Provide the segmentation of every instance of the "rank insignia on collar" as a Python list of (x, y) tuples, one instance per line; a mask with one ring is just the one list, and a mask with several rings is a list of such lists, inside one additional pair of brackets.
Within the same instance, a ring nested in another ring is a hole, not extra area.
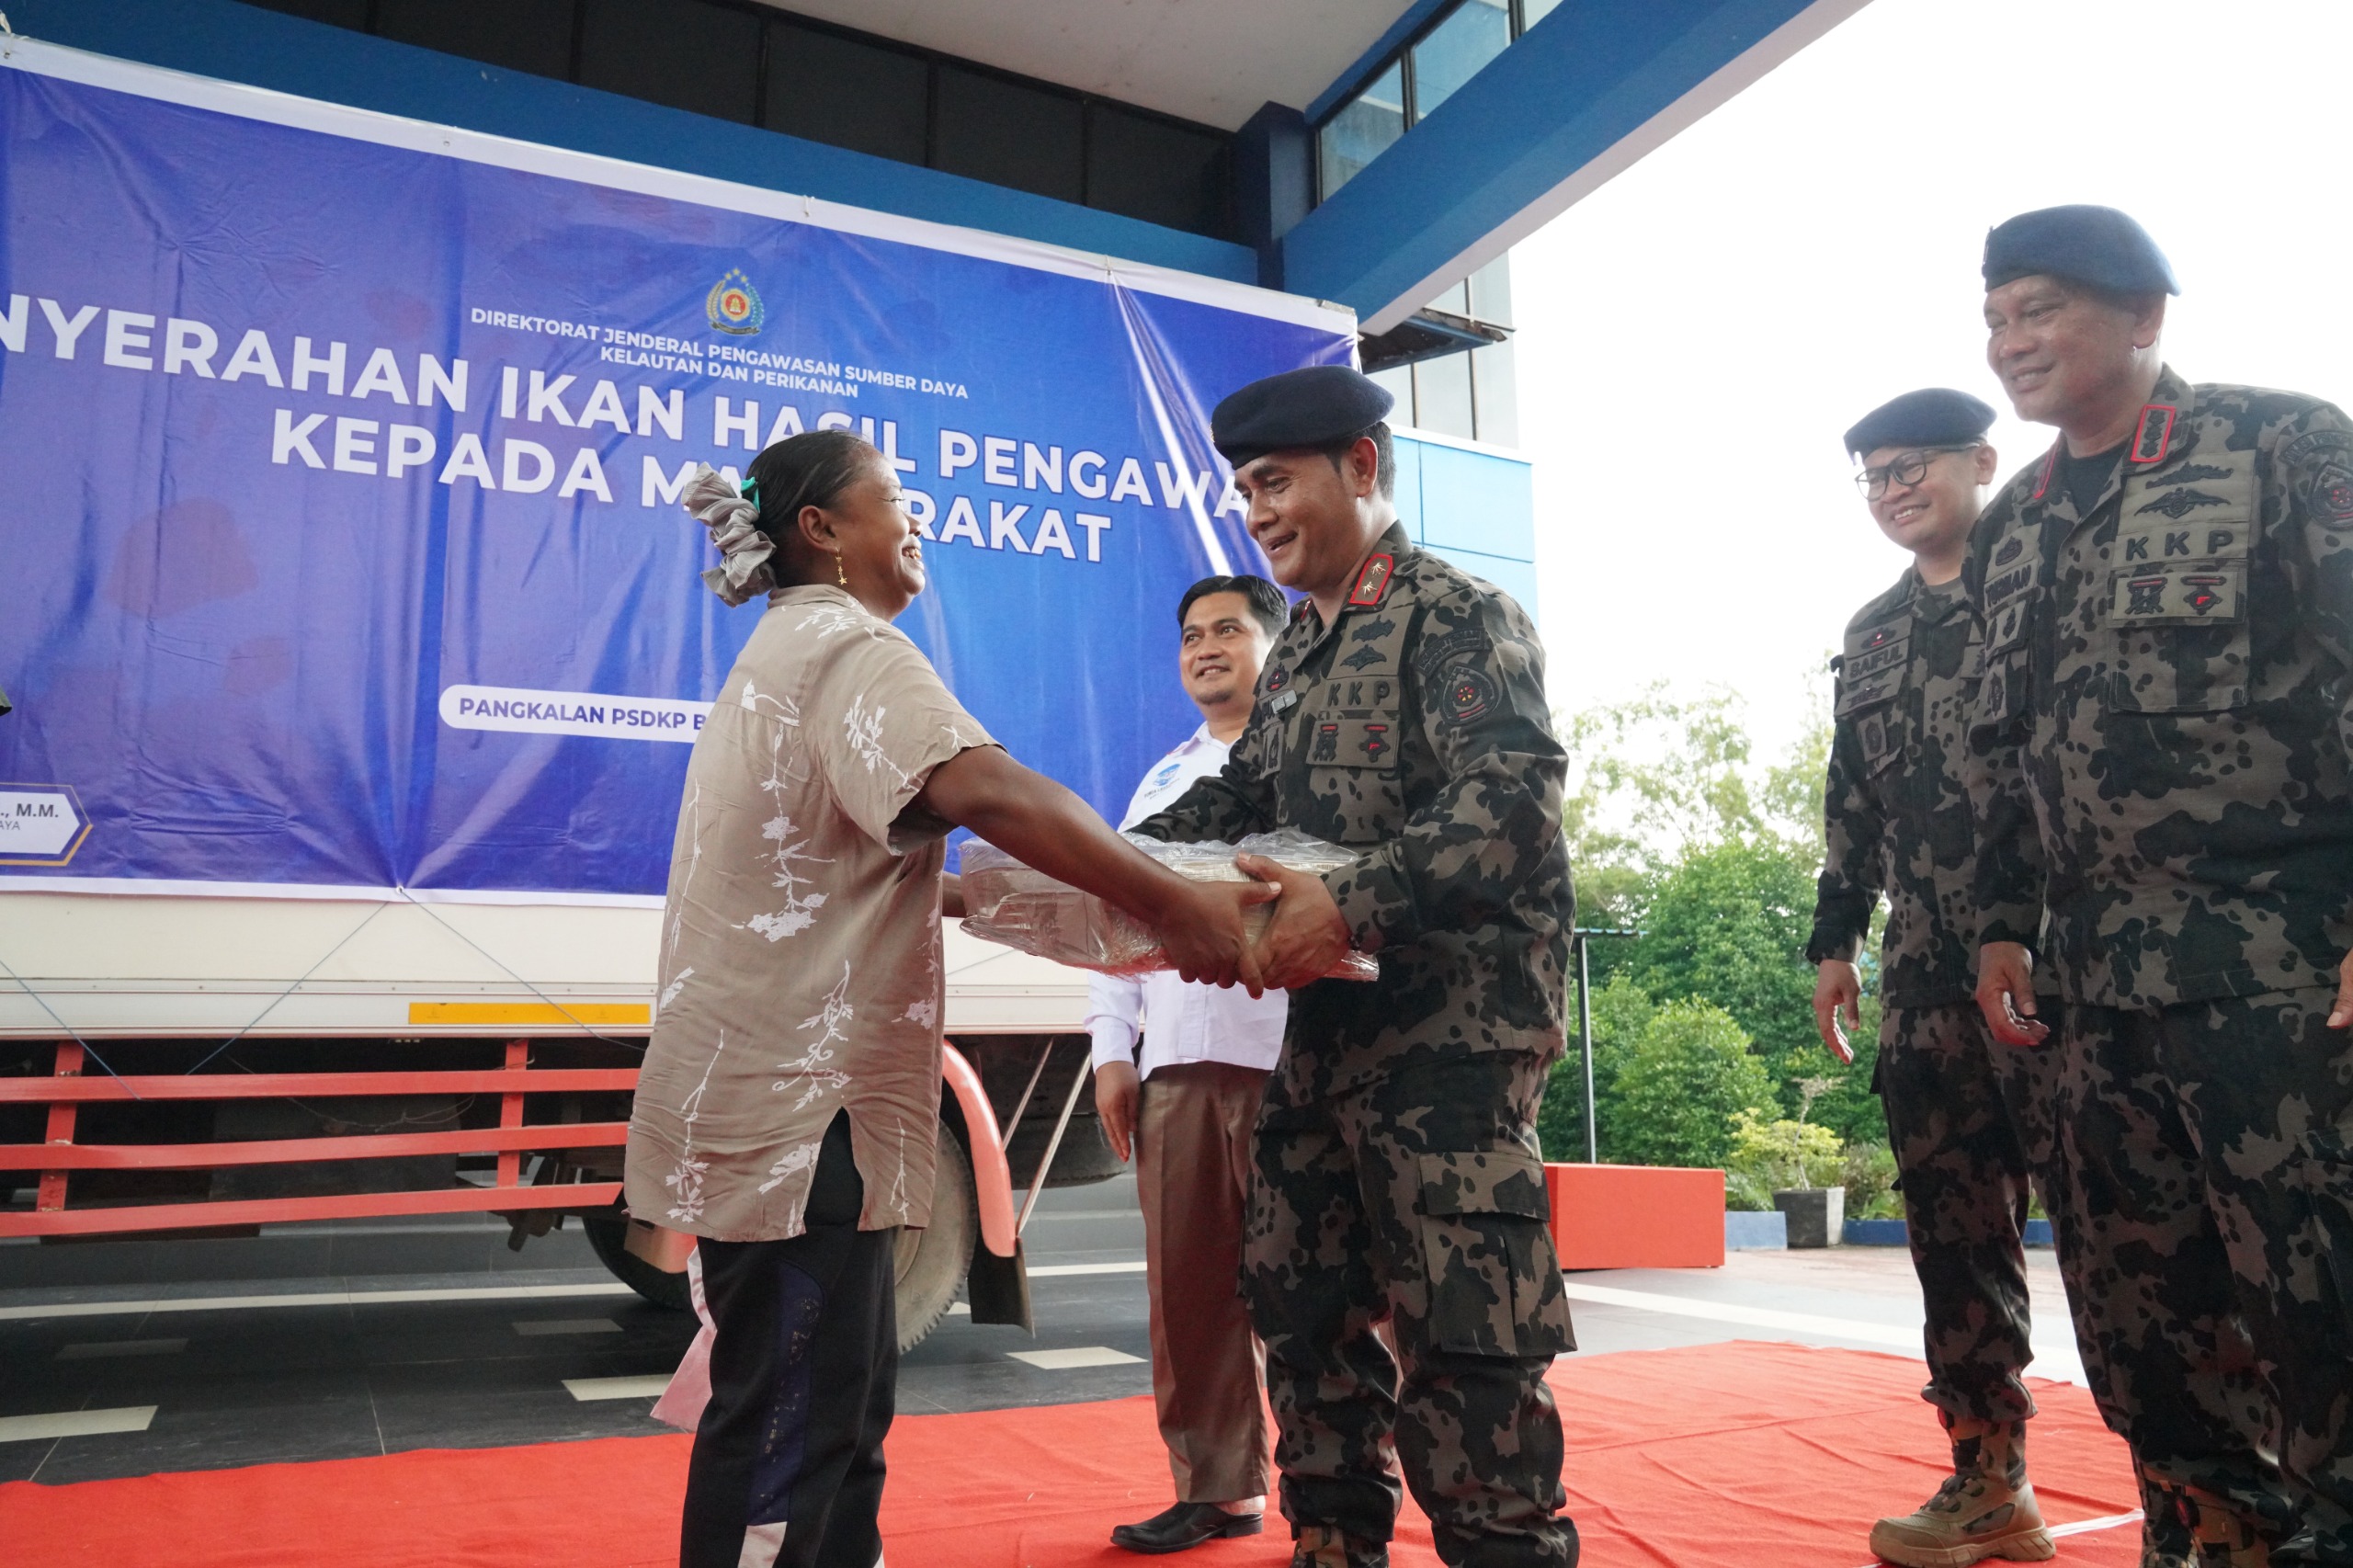
[(1349, 607), (1377, 607), (1381, 601), (1393, 572), (1393, 557), (1384, 552), (1367, 557), (1352, 590), (1346, 602)]
[(2130, 460), (2133, 464), (2146, 466), (2163, 461), (2167, 450), (2177, 413), (2175, 405), (2150, 403), (2143, 405), (2131, 448)]

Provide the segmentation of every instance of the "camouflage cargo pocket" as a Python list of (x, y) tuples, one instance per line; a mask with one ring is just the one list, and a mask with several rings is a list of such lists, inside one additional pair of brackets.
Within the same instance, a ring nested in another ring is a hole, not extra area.
[(1397, 710), (1330, 710), (1313, 714), (1308, 722), (1306, 763), (1309, 790), (1320, 807), (1319, 818), (1336, 824), (1331, 835), (1345, 846), (1375, 844), (1396, 835), (1405, 822), (1403, 776), (1398, 755), (1403, 722)]
[(2211, 712), (2244, 707), (2248, 700), (2251, 642), (2246, 589), (2258, 496), (2253, 452), (2200, 453), (2200, 477), (2134, 475), (2126, 483), (2113, 559), (2100, 609), (2117, 637), (2109, 680), (2112, 710), (2154, 713)]
[(1429, 1335), (1436, 1347), (1449, 1352), (1518, 1358), (1552, 1356), (1575, 1348), (1558, 1264), (1547, 1226), (1549, 1210), (1541, 1164), (1518, 1146), (1486, 1151), (1426, 1153), (1417, 1157), (1422, 1188), (1418, 1225), (1429, 1294)]

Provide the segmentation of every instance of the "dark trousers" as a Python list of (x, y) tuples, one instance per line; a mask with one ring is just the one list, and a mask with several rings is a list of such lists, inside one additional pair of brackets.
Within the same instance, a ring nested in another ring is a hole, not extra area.
[(2156, 1481), (2213, 1494), (2276, 1540), (2301, 1528), (2315, 1537), (2302, 1561), (2353, 1564), (2353, 1040), (2325, 1026), (2334, 993), (2314, 989), (2134, 1011), (2075, 1005), (2066, 1009), (2060, 1110), (2060, 1247), (2088, 1381), (2105, 1416)]
[(878, 1515), (884, 1483), (883, 1439), (892, 1417), (897, 1355), (894, 1293), (896, 1229), (858, 1231), (863, 1186), (852, 1161), (847, 1118), (837, 1117), (826, 1136), (807, 1204), (805, 1234), (781, 1242), (699, 1243), (706, 1302), (715, 1328), (710, 1364), (711, 1397), (698, 1427), (689, 1464), (680, 1549), (681, 1568), (873, 1568), (882, 1556)]
[[(1472, 1568), (1574, 1568), (1578, 1541), (1560, 1481), (1564, 1439), (1545, 1374), (1555, 1355), (1574, 1348), (1531, 1130), (1550, 1062), (1530, 1053), (1427, 1051), (1358, 1088), (1301, 1106), (1268, 1104), (1260, 1115), (1243, 1264), (1244, 1292), (1266, 1350), (1283, 1512), (1295, 1527), (1333, 1527), (1361, 1542), (1387, 1542), (1400, 1501), (1399, 1470), (1430, 1520), (1441, 1560)], [(1395, 1355), (1375, 1329), (1387, 1318)]]
[(2023, 1237), (2031, 1187), (2049, 1165), (2059, 1049), (2014, 1049), (1994, 1041), (1973, 1001), (1935, 1006), (1887, 1008), (1882, 1017), (1877, 1079), (1900, 1179), (1912, 1256), (1922, 1289), (1926, 1317), (1924, 1340), (1930, 1378), (1923, 1397), (1955, 1418), (2007, 1423), (2026, 1420), (2036, 1409), (2019, 1374), (2031, 1358), (2029, 1292)]

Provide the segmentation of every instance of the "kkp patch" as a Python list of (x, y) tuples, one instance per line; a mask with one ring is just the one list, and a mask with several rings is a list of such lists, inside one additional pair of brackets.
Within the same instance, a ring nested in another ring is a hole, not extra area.
[(1472, 722), (1484, 716), (1496, 703), (1500, 695), (1493, 677), (1474, 665), (1460, 665), (1447, 675), (1442, 690), (1441, 711), (1447, 722), (1457, 725)]

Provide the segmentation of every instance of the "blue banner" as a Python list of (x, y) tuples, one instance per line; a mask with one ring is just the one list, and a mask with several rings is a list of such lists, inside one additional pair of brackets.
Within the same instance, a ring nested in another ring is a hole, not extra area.
[(444, 894), (659, 895), (689, 743), (760, 610), (724, 608), (697, 579), (714, 557), (676, 496), (699, 462), (740, 471), (761, 446), (803, 428), (854, 427), (894, 458), (927, 534), (932, 586), (903, 621), (965, 704), (1017, 756), (1116, 815), (1144, 767), (1198, 722), (1176, 683), (1173, 605), (1193, 579), (1260, 562), (1206, 435), (1207, 410), (1230, 389), (1279, 369), (1348, 359), (1351, 322), (1276, 295), (318, 105), (28, 50), (0, 78), (0, 677), (17, 711), (0, 720), (0, 808), (31, 825), (0, 840), (0, 886), (107, 882), (438, 890)]

